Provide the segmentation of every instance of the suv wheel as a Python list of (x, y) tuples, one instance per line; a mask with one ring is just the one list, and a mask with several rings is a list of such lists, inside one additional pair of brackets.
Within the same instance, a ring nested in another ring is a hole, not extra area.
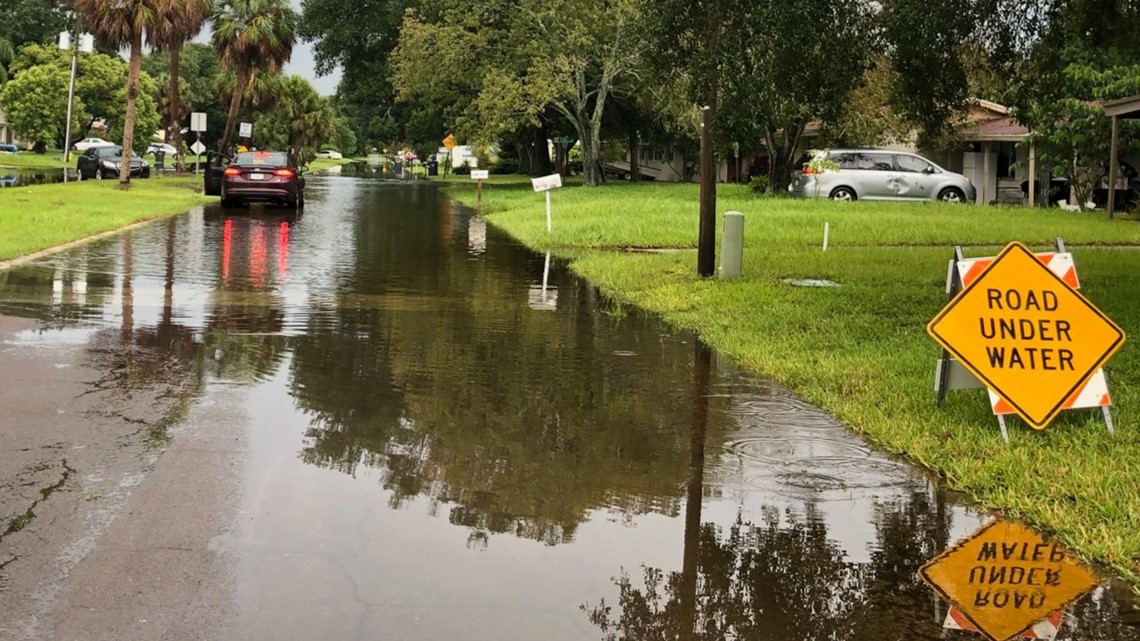
[(833, 190), (829, 196), (832, 201), (849, 202), (857, 200), (857, 197), (854, 191), (848, 187), (838, 187)]

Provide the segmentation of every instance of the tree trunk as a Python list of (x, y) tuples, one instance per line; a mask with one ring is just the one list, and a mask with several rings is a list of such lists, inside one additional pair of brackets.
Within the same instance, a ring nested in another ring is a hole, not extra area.
[(640, 169), (640, 147), (638, 135), (636, 131), (631, 131), (629, 135), (630, 173), (630, 182), (637, 182), (641, 180)]
[(186, 172), (184, 158), (183, 140), (181, 132), (181, 126), (182, 118), (181, 113), (179, 76), (181, 43), (175, 43), (170, 50), (170, 120), (169, 125), (173, 131), (173, 139), (176, 152), (176, 172), (181, 173)]
[(601, 156), (600, 129), (589, 118), (580, 124), (581, 130), (581, 139), (583, 163), (583, 185), (588, 186), (599, 186), (603, 183)]
[(553, 173), (552, 165), (549, 150), (548, 137), (548, 127), (534, 127), (533, 134), (533, 142), (534, 160), (532, 168), (532, 175), (539, 176), (544, 176)]
[(227, 117), (227, 122), (223, 137), (219, 144), (218, 151), (224, 154), (229, 148), (237, 122), (236, 122), (242, 99), (243, 90), (245, 86), (247, 73), (243, 69), (238, 71), (230, 104)]
[(120, 165), (119, 184), (125, 186), (130, 184), (131, 159), (133, 152), (137, 104), (137, 99), (139, 91), (142, 51), (142, 36), (141, 31), (136, 31), (132, 38), (129, 66), (126, 112), (124, 120), (123, 159)]
[(529, 143), (523, 140), (520, 135), (520, 139), (517, 145), (519, 162), (518, 173), (524, 175), (532, 175), (532, 167), (534, 163), (534, 151)]
[(565, 178), (570, 176), (569, 152), (572, 144), (561, 143), (556, 146), (556, 152), (555, 171)]
[(771, 193), (780, 194), (786, 193), (790, 183), (791, 173), (794, 168), (790, 165), (795, 162), (795, 155), (804, 126), (798, 123), (789, 123), (783, 128), (784, 134), (782, 141), (777, 140), (775, 132), (770, 131), (766, 139), (770, 159), (769, 168), (769, 188)]

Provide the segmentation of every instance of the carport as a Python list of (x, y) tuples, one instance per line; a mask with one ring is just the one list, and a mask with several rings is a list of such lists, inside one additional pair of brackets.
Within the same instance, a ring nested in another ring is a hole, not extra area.
[(1115, 100), (1104, 103), (1103, 108), (1106, 115), (1112, 117), (1112, 126), (1108, 184), (1108, 192), (1107, 209), (1109, 218), (1113, 217), (1115, 209), (1116, 181), (1119, 164), (1118, 152), (1119, 140), (1119, 122), (1120, 118), (1133, 119), (1140, 119), (1140, 95)]

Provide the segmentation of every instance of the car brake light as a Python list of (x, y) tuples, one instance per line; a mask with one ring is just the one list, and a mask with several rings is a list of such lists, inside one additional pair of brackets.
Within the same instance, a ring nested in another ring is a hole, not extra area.
[(286, 178), (289, 178), (293, 177), (294, 173), (291, 169), (278, 169), (274, 171), (274, 175)]
[(223, 172), (225, 176), (237, 176), (241, 174), (240, 169), (232, 167), (226, 168)]
[(804, 167), (802, 171), (802, 175), (812, 175), (814, 174), (813, 170), (809, 167)]

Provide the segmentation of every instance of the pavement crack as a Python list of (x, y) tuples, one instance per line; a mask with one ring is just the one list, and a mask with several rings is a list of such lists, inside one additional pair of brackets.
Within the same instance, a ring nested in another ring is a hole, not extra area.
[(0, 534), (0, 544), (7, 537), (22, 530), (36, 517), (35, 509), (49, 498), (55, 492), (63, 487), (75, 472), (69, 465), (65, 458), (62, 462), (63, 472), (59, 480), (52, 484), (39, 490), (41, 497), (33, 502), (24, 513), (14, 517)]

